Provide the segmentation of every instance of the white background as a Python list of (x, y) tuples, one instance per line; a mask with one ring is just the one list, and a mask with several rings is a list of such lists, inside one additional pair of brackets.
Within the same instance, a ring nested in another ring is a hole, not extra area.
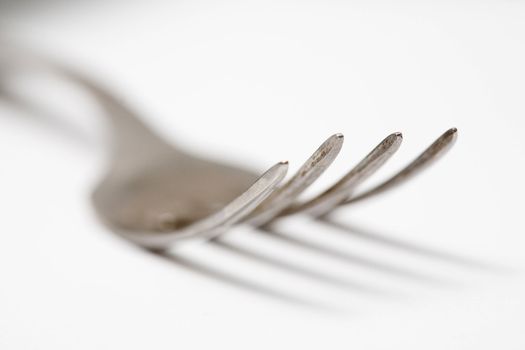
[[(88, 198), (104, 167), (104, 120), (86, 100), (37, 81), (27, 89), (28, 96), (52, 106), (50, 115), (33, 115), (0, 101), (0, 348), (5, 349), (184, 349), (215, 348), (240, 349), (525, 349), (525, 247), (523, 216), (525, 128), (525, 4), (521, 1), (154, 1), (102, 1), (0, 2), (0, 29), (2, 36), (50, 54), (97, 77), (143, 113), (144, 119), (164, 136), (197, 153), (262, 170), (279, 160), (288, 158), (293, 172), (324, 139), (337, 131), (345, 134), (345, 145), (336, 162), (312, 189), (312, 194), (338, 178), (385, 136), (394, 131), (404, 132), (404, 146), (371, 182), (375, 183), (408, 162), (449, 126), (459, 127), (459, 140), (451, 152), (434, 167), (404, 187), (368, 202), (336, 212), (336, 221), (358, 227), (361, 235), (297, 217), (282, 222), (277, 229), (284, 235), (310, 245), (310, 249), (242, 227), (223, 237), (229, 245), (266, 257), (264, 262), (210, 244), (198, 243), (175, 247), (172, 261), (148, 255), (117, 238), (96, 219)], [(373, 264), (357, 264), (351, 256), (362, 256)]]

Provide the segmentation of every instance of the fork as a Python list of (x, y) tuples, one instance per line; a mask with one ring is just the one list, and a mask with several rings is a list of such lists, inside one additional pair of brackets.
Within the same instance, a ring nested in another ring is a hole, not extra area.
[(321, 144), (289, 180), (284, 181), (288, 168), (288, 162), (278, 162), (260, 175), (245, 169), (197, 157), (165, 141), (144, 124), (134, 112), (107, 90), (86, 76), (66, 66), (49, 59), (12, 48), (3, 51), (2, 64), (11, 72), (19, 70), (44, 70), (76, 84), (88, 92), (102, 107), (111, 124), (113, 145), (108, 170), (94, 190), (91, 201), (102, 221), (118, 234), (138, 245), (153, 250), (164, 250), (180, 240), (199, 237), (212, 238), (239, 224), (245, 223), (257, 227), (269, 226), (278, 219), (292, 215), (305, 214), (318, 218), (323, 218), (335, 210), (375, 196), (397, 187), (419, 173), (438, 159), (453, 145), (457, 137), (457, 128), (452, 128), (446, 131), (414, 160), (395, 174), (380, 184), (366, 191), (356, 192), (359, 186), (382, 166), (401, 147), (402, 133), (392, 133), (383, 140), (353, 168), (326, 190), (307, 200), (299, 201), (298, 197), (332, 164), (342, 147), (344, 138), (342, 134), (334, 134)]

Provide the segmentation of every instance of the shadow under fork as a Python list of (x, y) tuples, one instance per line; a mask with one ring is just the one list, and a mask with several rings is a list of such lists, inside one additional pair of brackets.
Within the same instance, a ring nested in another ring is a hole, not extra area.
[(393, 296), (395, 293), (367, 285), (361, 282), (351, 281), (347, 279), (343, 279), (317, 271), (314, 271), (301, 266), (271, 257), (237, 245), (225, 241), (219, 238), (215, 238), (211, 242), (214, 246), (227, 251), (261, 263), (266, 264), (285, 271), (319, 282), (329, 284), (333, 286), (360, 293), (379, 296)]
[(415, 244), (401, 240), (389, 237), (384, 234), (359, 226), (339, 222), (329, 217), (317, 218), (317, 220), (343, 233), (365, 240), (371, 241), (394, 249), (398, 249), (403, 251), (421, 256), (454, 264), (469, 268), (489, 271), (490, 270), (500, 270), (497, 267), (484, 262), (478, 261), (470, 258), (447, 252)]
[(198, 273), (204, 276), (240, 289), (247, 291), (269, 298), (295, 306), (304, 307), (319, 311), (332, 313), (336, 311), (342, 311), (331, 306), (304, 298), (250, 281), (235, 276), (230, 273), (219, 270), (185, 257), (169, 252), (149, 251), (154, 255), (164, 260), (190, 271)]
[(446, 281), (411, 270), (389, 265), (375, 261), (365, 257), (335, 249), (302, 239), (291, 236), (276, 230), (275, 227), (265, 227), (258, 229), (261, 233), (289, 244), (293, 246), (313, 252), (349, 264), (361, 266), (381, 273), (400, 278), (421, 283), (432, 284), (436, 285), (448, 283)]

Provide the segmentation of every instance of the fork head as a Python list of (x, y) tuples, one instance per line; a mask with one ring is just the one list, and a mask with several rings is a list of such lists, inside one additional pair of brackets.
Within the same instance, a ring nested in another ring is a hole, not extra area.
[(96, 188), (93, 194), (93, 200), (98, 212), (105, 221), (118, 228), (131, 231), (164, 232), (181, 229), (218, 211), (250, 187), (258, 179), (256, 174), (246, 170), (177, 153), (161, 157), (152, 156), (149, 160), (131, 167), (114, 166)]

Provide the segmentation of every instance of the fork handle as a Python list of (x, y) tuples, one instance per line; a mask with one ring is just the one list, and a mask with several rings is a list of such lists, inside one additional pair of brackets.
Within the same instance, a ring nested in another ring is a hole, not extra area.
[(20, 71), (44, 71), (78, 86), (85, 91), (101, 106), (110, 123), (112, 138), (112, 154), (113, 160), (119, 163), (140, 160), (140, 155), (146, 153), (154, 153), (158, 155), (163, 152), (174, 153), (174, 147), (152, 131), (152, 129), (142, 122), (140, 117), (118, 97), (87, 76), (68, 66), (33, 52), (27, 49), (23, 49), (13, 45), (0, 42), (0, 81), (5, 75)]

